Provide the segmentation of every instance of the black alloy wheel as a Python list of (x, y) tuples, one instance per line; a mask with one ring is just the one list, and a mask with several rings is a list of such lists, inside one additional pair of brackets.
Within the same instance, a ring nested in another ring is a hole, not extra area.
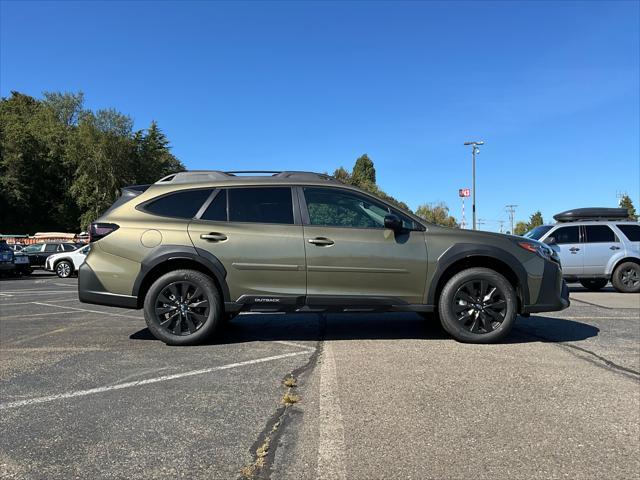
[(145, 296), (144, 303), (144, 310), (145, 320), (150, 332), (158, 339), (169, 345), (192, 345), (204, 342), (214, 333), (224, 316), (223, 305), (220, 294), (212, 278), (201, 272), (193, 270), (182, 269), (166, 273), (153, 282)]
[(443, 328), (458, 341), (472, 343), (494, 343), (507, 336), (516, 321), (518, 306), (518, 299), (515, 287), (500, 273), (488, 268), (478, 267), (473, 267), (461, 271), (454, 275), (445, 283), (438, 300), (438, 312)]
[(155, 313), (159, 327), (174, 335), (191, 335), (200, 329), (205, 323), (209, 315), (210, 305), (204, 290), (191, 281), (184, 280), (171, 283), (165, 287), (156, 295), (155, 306)]
[(489, 333), (497, 329), (505, 319), (507, 311), (507, 305), (504, 294), (494, 282), (486, 279), (468, 281), (458, 288), (454, 296), (454, 310), (457, 320), (464, 329), (475, 334), (484, 334)]

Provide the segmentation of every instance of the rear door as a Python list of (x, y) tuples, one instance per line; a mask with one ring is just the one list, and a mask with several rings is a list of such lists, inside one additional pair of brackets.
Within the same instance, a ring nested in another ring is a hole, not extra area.
[(607, 224), (601, 225), (586, 225), (583, 227), (585, 232), (584, 246), (585, 250), (584, 259), (584, 275), (604, 275), (607, 267), (612, 257), (624, 255), (624, 247), (620, 240), (612, 229)]
[[(361, 297), (352, 300), (342, 299), (352, 304), (366, 304), (373, 297), (394, 297), (408, 303), (423, 303), (427, 267), (425, 233), (410, 219), (404, 216), (403, 220), (408, 229), (400, 235), (384, 227), (384, 216), (391, 212), (387, 206), (367, 196), (344, 189), (324, 187), (299, 187), (304, 229), (304, 243), (307, 265), (307, 300), (309, 304), (321, 304), (325, 301), (341, 302), (340, 297)], [(390, 298), (382, 298), (376, 301), (388, 303)]]
[(584, 247), (581, 241), (581, 236), (580, 227), (575, 224), (570, 226), (561, 226), (550, 232), (549, 236), (555, 238), (559, 251), (563, 274), (568, 275), (581, 275), (584, 270)]
[(243, 303), (272, 302), (282, 304), (288, 299), (272, 299), (268, 297), (294, 296), (301, 297), (305, 295), (306, 283), (304, 249), (299, 209), (294, 210), (293, 193), (290, 186), (261, 186), (257, 187), (232, 187), (218, 190), (213, 199), (200, 215), (189, 224), (189, 234), (194, 245), (209, 252), (219, 259), (227, 271), (227, 280), (232, 302), (244, 295), (264, 298), (242, 298)]

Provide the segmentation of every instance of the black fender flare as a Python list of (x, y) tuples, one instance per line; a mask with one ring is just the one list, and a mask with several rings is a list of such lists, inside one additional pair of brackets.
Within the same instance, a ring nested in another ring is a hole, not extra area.
[(527, 273), (521, 262), (516, 259), (513, 255), (501, 248), (488, 245), (484, 245), (465, 243), (459, 243), (453, 245), (442, 254), (438, 259), (436, 269), (432, 278), (430, 284), (427, 294), (427, 304), (435, 305), (436, 300), (435, 296), (437, 287), (444, 273), (450, 266), (459, 261), (467, 258), (480, 257), (490, 257), (503, 263), (513, 271), (516, 276), (521, 287), (522, 301), (524, 305), (529, 305), (529, 297), (528, 278)]
[(149, 273), (157, 266), (167, 261), (184, 259), (197, 262), (210, 271), (219, 285), (225, 302), (230, 301), (230, 294), (226, 279), (227, 272), (223, 265), (217, 257), (203, 249), (192, 247), (177, 245), (162, 245), (152, 250), (142, 261), (140, 270), (135, 280), (132, 290), (132, 296), (138, 297), (144, 280)]

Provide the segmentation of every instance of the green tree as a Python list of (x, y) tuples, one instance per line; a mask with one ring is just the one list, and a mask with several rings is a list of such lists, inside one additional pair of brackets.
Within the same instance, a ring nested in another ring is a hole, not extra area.
[(513, 235), (522, 235), (528, 231), (530, 230), (528, 222), (520, 221), (515, 224)]
[(625, 193), (620, 199), (619, 203), (619, 207), (627, 209), (629, 215), (629, 219), (638, 220), (638, 215), (636, 214), (636, 210), (630, 197)]
[(375, 167), (372, 160), (366, 154), (362, 154), (356, 161), (351, 174), (342, 166), (335, 170), (333, 176), (344, 183), (358, 187), (406, 211), (411, 211), (407, 204), (394, 198), (379, 188), (376, 182), (376, 178)]
[(530, 216), (530, 219), (528, 223), (528, 228), (530, 229), (534, 228), (538, 226), (544, 225), (544, 222), (543, 217), (540, 211), (536, 211), (535, 213)]
[(357, 158), (351, 174), (354, 185), (359, 186), (376, 185), (376, 171), (373, 162), (366, 153)]
[(120, 188), (128, 184), (150, 183), (170, 173), (184, 169), (182, 163), (171, 154), (168, 140), (155, 122), (145, 131), (134, 132), (132, 119), (112, 108), (94, 112), (84, 109), (82, 93), (44, 92), (42, 100), (16, 92), (12, 92), (10, 97), (0, 99), (0, 229), (5, 233), (34, 233), (38, 231), (77, 231), (80, 225), (84, 227), (102, 213), (118, 197)]
[(449, 215), (449, 207), (443, 202), (437, 202), (435, 203), (428, 203), (419, 206), (416, 211), (416, 215), (431, 223), (438, 225), (455, 228), (460, 227), (455, 217)]

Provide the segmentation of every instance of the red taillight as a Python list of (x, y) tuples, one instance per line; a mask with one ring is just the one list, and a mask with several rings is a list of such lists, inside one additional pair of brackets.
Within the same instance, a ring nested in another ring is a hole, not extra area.
[(89, 231), (89, 241), (94, 242), (100, 239), (105, 237), (119, 228), (119, 226), (115, 224), (109, 223), (91, 223)]

